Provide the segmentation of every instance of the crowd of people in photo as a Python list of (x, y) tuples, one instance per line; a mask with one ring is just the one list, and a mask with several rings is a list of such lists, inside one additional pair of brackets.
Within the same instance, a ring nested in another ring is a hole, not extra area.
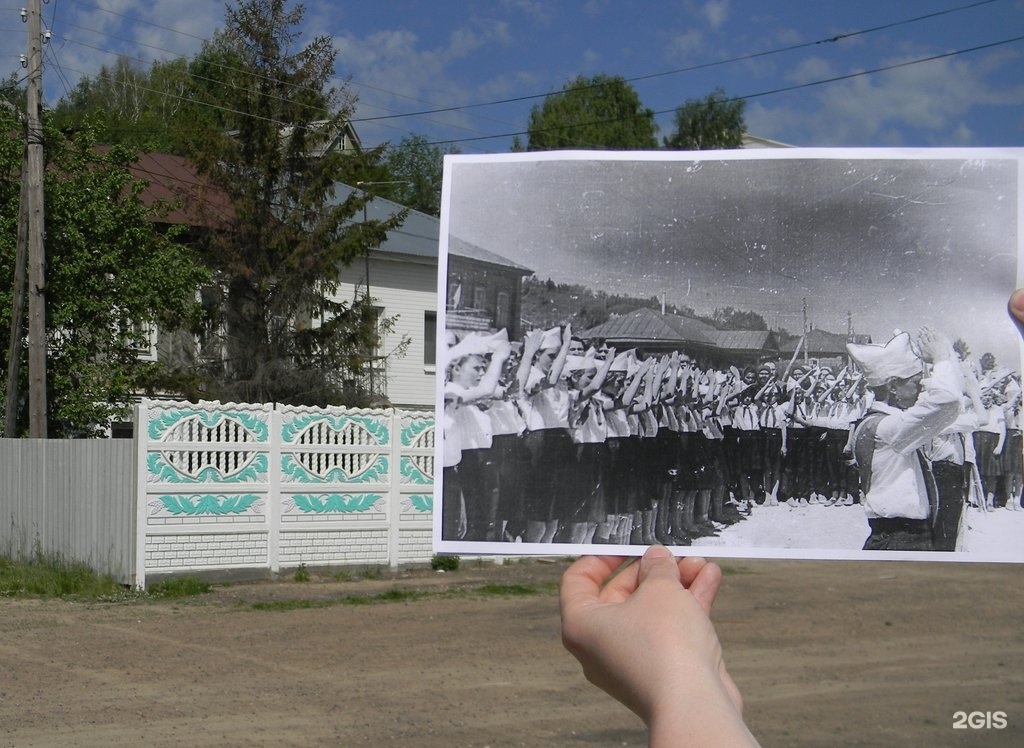
[[(510, 341), (506, 332), (449, 334), (445, 356), (442, 538), (447, 540), (628, 545), (689, 545), (699, 537), (715, 535), (764, 506), (801, 505), (849, 506), (863, 501), (863, 456), (858, 460), (855, 427), (864, 420), (877, 394), (853, 357), (832, 366), (796, 355), (790, 360), (768, 360), (749, 366), (711, 365), (681, 351), (646, 353), (639, 349), (617, 350), (601, 340), (581, 340), (568, 325), (527, 332), (521, 341)], [(1020, 376), (985, 354), (978, 360), (956, 360), (962, 394), (958, 417), (923, 449), (948, 507), (931, 549), (955, 550), (961, 507), (970, 502), (983, 509), (1019, 510), (1024, 476), (1022, 460)]]

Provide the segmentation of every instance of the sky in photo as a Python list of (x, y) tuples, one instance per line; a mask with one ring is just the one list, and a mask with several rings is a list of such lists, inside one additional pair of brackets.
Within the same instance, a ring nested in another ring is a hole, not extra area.
[[(687, 99), (702, 97), (717, 88), (747, 100), (746, 121), (751, 134), (799, 146), (1007, 146), (1024, 144), (1024, 0), (799, 0), (763, 3), (716, 0), (546, 2), (542, 0), (503, 0), (465, 3), (452, 0), (391, 0), (376, 2), (307, 1), (303, 37), (331, 36), (338, 51), (336, 75), (359, 98), (352, 118), (366, 146), (417, 134), (465, 153), (507, 152), (514, 136), (526, 130), (530, 108), (577, 75), (609, 74), (625, 77), (656, 116), (663, 136), (671, 132), (673, 110)], [(75, 87), (82, 75), (93, 75), (121, 55), (139, 65), (193, 54), (224, 22), (224, 3), (204, 0), (50, 0), (43, 6), (44, 27), (53, 34), (44, 55), (45, 100), (51, 105)], [(0, 0), (0, 75), (25, 75), (17, 56), (26, 50), (26, 27), (18, 18), (22, 0)]]
[(613, 293), (645, 297), (657, 296), (705, 315), (726, 306), (759, 312), (773, 328), (801, 332), (805, 308), (808, 325), (844, 335), (849, 329), (883, 343), (896, 328), (914, 331), (924, 323), (967, 341), (975, 357), (988, 350), (1008, 364), (1015, 364), (1018, 337), (1005, 312), (1006, 299), (1014, 285), (1019, 245), (1019, 157), (987, 151), (815, 151), (785, 150), (702, 153), (700, 161), (665, 153), (640, 161), (624, 153), (609, 159), (590, 152), (454, 157), (450, 160), (450, 196), (446, 211), (449, 233), (526, 266), (540, 277)]

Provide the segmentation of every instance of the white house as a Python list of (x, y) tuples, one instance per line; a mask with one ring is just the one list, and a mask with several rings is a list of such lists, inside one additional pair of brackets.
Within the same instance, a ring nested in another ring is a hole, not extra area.
[[(373, 393), (378, 401), (404, 408), (433, 408), (435, 397), (435, 346), (437, 315), (437, 274), (440, 222), (437, 218), (411, 209), (400, 227), (388, 233), (384, 243), (340, 271), (340, 283), (336, 293), (338, 300), (349, 301), (368, 292), (382, 318), (394, 319), (394, 329), (384, 335), (375, 355), (380, 357), (378, 365), (356, 385)], [(459, 292), (447, 301), (453, 328), (480, 329), (509, 328), (511, 334), (518, 335), (521, 287), (521, 278), (532, 271), (486, 250), (452, 237), (449, 264)], [(180, 207), (168, 217), (168, 222), (211, 228), (208, 215), (196, 206), (214, 207), (213, 216), (228, 215), (233, 210), (226, 196), (206, 185), (186, 158), (146, 152), (133, 167), (136, 176), (149, 182), (142, 199), (149, 201), (157, 199), (180, 200)], [(362, 211), (351, 218), (352, 224), (364, 220), (385, 220), (405, 209), (400, 204), (374, 196)], [(357, 189), (338, 183), (333, 202), (340, 203)], [(154, 336), (152, 351), (139, 352), (153, 357), (169, 355), (168, 346), (157, 346)]]
[[(406, 408), (433, 408), (435, 399), (438, 262), (440, 221), (435, 217), (410, 209), (402, 225), (388, 234), (386, 240), (365, 258), (341, 270), (338, 300), (350, 300), (367, 291), (384, 318), (394, 318), (394, 328), (383, 336), (378, 352), (383, 362), (375, 373), (381, 375), (371, 389), (383, 396), (394, 406)], [(449, 310), (473, 317), (480, 329), (508, 328), (517, 335), (522, 277), (532, 271), (486, 250), (454, 238), (450, 243), (449, 270), (471, 287), (457, 302), (448, 301)], [(364, 220), (384, 220), (403, 210), (403, 206), (376, 196), (367, 203)], [(354, 188), (339, 185), (335, 199), (343, 201)]]

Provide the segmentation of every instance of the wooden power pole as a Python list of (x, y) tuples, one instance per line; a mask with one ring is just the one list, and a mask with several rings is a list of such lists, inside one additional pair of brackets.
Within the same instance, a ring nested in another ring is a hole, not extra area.
[(40, 0), (29, 0), (27, 9), (28, 39), (28, 62), (26, 127), (27, 221), (29, 312), (28, 336), (29, 404), (29, 437), (36, 438), (47, 438), (46, 334), (45, 305), (46, 284), (45, 277), (44, 213), (43, 172), (44, 168), (43, 135), (41, 123), (42, 81), (42, 37)]
[(27, 257), (27, 171), (23, 170), (19, 206), (19, 217), (17, 237), (17, 249), (13, 293), (13, 303), (8, 352), (8, 367), (5, 394), (5, 404), (4, 437), (12, 438), (18, 436), (17, 424), (19, 395), (18, 391), (24, 306), (25, 280)]

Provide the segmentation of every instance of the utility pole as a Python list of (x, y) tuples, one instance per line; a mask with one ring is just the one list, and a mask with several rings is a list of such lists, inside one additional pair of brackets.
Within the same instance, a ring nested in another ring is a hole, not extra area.
[(18, 391), (24, 306), (25, 281), (27, 257), (27, 172), (23, 169), (19, 205), (19, 218), (17, 236), (17, 250), (14, 279), (12, 312), (8, 353), (8, 368), (5, 395), (5, 415), (3, 436), (9, 438), (17, 437)]
[[(367, 205), (373, 198), (372, 193), (365, 188), (369, 187), (402, 184), (410, 184), (405, 180), (393, 180), (389, 181), (356, 181), (357, 188), (361, 190), (365, 199), (363, 207), (363, 224), (368, 223), (368, 216)], [(372, 298), (370, 292), (370, 256), (371, 248), (367, 247), (364, 254), (365, 274), (365, 290), (364, 301), (367, 305), (372, 303)], [(370, 397), (376, 397), (376, 375), (377, 357), (371, 357), (368, 374)], [(379, 318), (375, 323), (376, 328), (375, 333), (378, 337), (378, 344), (380, 343)]]
[(802, 297), (802, 332), (805, 340), (804, 353), (804, 363), (808, 363), (808, 347), (806, 344), (808, 332), (807, 307), (807, 301), (806, 297)]
[(44, 159), (43, 154), (43, 135), (40, 116), (42, 97), (42, 37), (40, 0), (29, 0), (27, 18), (28, 27), (26, 141), (26, 174), (29, 316), (28, 334), (29, 338), (29, 436), (33, 438), (47, 438), (46, 357), (44, 207), (43, 182)]

